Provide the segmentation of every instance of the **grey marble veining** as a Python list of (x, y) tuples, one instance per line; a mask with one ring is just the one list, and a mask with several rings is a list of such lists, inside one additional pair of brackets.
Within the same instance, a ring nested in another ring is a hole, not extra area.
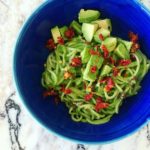
[[(36, 7), (41, 4), (42, 0), (0, 0), (0, 67), (0, 76), (1, 74), (0, 81), (0, 114), (0, 150), (61, 150), (150, 150), (150, 124), (146, 126), (139, 131), (128, 137), (120, 141), (111, 144), (103, 145), (85, 145), (73, 143), (69, 141), (65, 140), (50, 133), (46, 130), (37, 122), (32, 118), (28, 112), (21, 103), (20, 98), (16, 95), (12, 80), (12, 75), (11, 71), (12, 63), (11, 64), (12, 58), (12, 49), (16, 39), (19, 30), (24, 22)], [(144, 0), (141, 2), (150, 8), (150, 0)]]

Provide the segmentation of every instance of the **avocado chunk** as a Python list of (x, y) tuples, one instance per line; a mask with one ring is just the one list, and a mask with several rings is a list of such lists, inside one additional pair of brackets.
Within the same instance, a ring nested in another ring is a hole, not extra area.
[(131, 48), (133, 44), (133, 43), (129, 41), (123, 40), (120, 38), (118, 38), (118, 42), (121, 43), (123, 43), (126, 47), (129, 52)]
[(98, 27), (98, 25), (97, 24), (83, 23), (82, 26), (82, 32), (85, 39), (89, 42), (91, 42), (93, 38), (94, 34), (96, 31)]
[(110, 19), (106, 19), (100, 20), (101, 19), (91, 22), (93, 23), (97, 23), (99, 26), (99, 28), (103, 28), (109, 30), (111, 33), (112, 29), (112, 24)]
[[(89, 62), (88, 62), (86, 67), (83, 73), (83, 79), (86, 80), (93, 82), (96, 80), (98, 72), (101, 67), (103, 63), (104, 59), (102, 56), (94, 55), (93, 54), (90, 58)], [(91, 67), (94, 67), (92, 66), (96, 66), (96, 72), (94, 73), (91, 72)]]
[(112, 69), (109, 65), (105, 65), (102, 69), (100, 75), (101, 76), (105, 76), (110, 73)]
[(100, 16), (100, 12), (96, 10), (87, 10), (81, 9), (79, 13), (78, 18), (80, 23), (90, 23), (92, 21), (97, 20)]
[(90, 52), (89, 52), (91, 48), (91, 46), (86, 46), (82, 52), (81, 51), (81, 55), (82, 63), (87, 63), (89, 60), (91, 56)]
[(117, 42), (117, 38), (113, 37), (110, 37), (106, 38), (103, 42), (102, 40), (102, 45), (105, 45), (110, 53), (112, 51), (116, 48)]
[(58, 26), (55, 26), (55, 27), (51, 29), (52, 36), (55, 43), (58, 43), (58, 37), (61, 37), (61, 34), (59, 30)]
[(78, 34), (82, 34), (81, 27), (81, 25), (76, 21), (74, 19), (70, 25), (76, 32)]
[(125, 59), (129, 59), (130, 57), (129, 52), (126, 48), (124, 44), (120, 43), (117, 47), (114, 52), (118, 57)]
[(95, 34), (94, 35), (94, 40), (99, 43), (103, 42), (102, 41), (102, 38), (101, 40), (99, 36), (101, 35), (100, 34), (102, 35), (104, 39), (109, 36), (110, 36), (110, 31), (106, 29), (102, 28), (98, 30), (97, 30)]
[(63, 37), (64, 40), (67, 40), (66, 36), (65, 38), (65, 33), (68, 28), (67, 26), (64, 26), (59, 29), (62, 37)]

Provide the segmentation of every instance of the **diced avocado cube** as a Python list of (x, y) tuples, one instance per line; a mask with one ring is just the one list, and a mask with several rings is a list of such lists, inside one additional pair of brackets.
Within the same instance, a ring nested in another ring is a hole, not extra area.
[[(93, 82), (96, 80), (98, 72), (102, 65), (104, 60), (104, 58), (100, 56), (96, 55), (92, 55), (90, 58), (89, 62), (88, 62), (86, 67), (83, 73), (83, 79), (86, 80)], [(94, 66), (98, 67), (97, 68), (96, 72), (94, 73), (91, 72), (91, 67), (93, 67)]]
[(99, 20), (101, 19), (91, 22), (93, 23), (97, 23), (99, 26), (99, 28), (103, 28), (109, 30), (111, 33), (112, 29), (112, 26), (111, 21), (112, 20), (108, 19)]
[(104, 39), (109, 36), (110, 36), (110, 31), (106, 29), (102, 28), (98, 30), (97, 30), (95, 34), (94, 35), (94, 40), (99, 43), (103, 42), (102, 41), (102, 39), (100, 39), (99, 35), (100, 37), (100, 33)]
[(62, 37), (61, 36), (58, 26), (55, 26), (55, 27), (51, 29), (52, 36), (55, 43), (58, 43), (58, 37)]
[(118, 57), (125, 59), (129, 59), (130, 57), (129, 52), (126, 48), (124, 44), (120, 43), (117, 47), (114, 52)]
[(65, 33), (68, 28), (67, 26), (64, 26), (60, 28), (60, 32), (62, 37), (63, 37), (64, 40), (67, 40), (66, 36), (65, 38)]
[(90, 23), (92, 21), (97, 20), (100, 16), (100, 12), (96, 10), (87, 10), (81, 9), (79, 13), (78, 18), (80, 23)]
[(112, 51), (116, 48), (117, 42), (117, 38), (113, 37), (110, 37), (106, 38), (103, 42), (102, 40), (102, 45), (105, 45), (110, 53)]
[(93, 38), (94, 34), (96, 31), (98, 27), (98, 25), (97, 24), (83, 23), (82, 26), (82, 32), (85, 39), (89, 42), (91, 42)]
[(81, 55), (82, 63), (87, 63), (89, 60), (91, 56), (90, 52), (89, 51), (91, 48), (91, 46), (86, 46), (82, 52), (81, 51)]
[(105, 65), (102, 69), (100, 75), (101, 76), (105, 76), (110, 73), (112, 69), (109, 65)]
[(78, 34), (82, 34), (81, 27), (81, 25), (76, 21), (74, 19), (70, 25), (76, 32)]
[(118, 42), (121, 43), (123, 43), (126, 47), (129, 52), (131, 48), (133, 44), (133, 43), (129, 41), (123, 40), (120, 38), (118, 38)]

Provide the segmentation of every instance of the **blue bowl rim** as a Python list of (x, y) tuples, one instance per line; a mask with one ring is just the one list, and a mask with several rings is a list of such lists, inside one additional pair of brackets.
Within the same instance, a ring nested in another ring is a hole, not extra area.
[[(40, 10), (44, 8), (47, 4), (52, 2), (56, 0), (47, 0), (43, 2), (40, 5), (32, 11), (31, 14), (26, 20), (21, 28), (19, 32), (15, 43), (13, 49), (13, 59), (12, 61), (13, 65), (12, 69), (13, 79), (13, 84), (16, 90), (19, 97), (19, 98), (23, 104), (23, 105), (27, 111), (27, 112), (31, 118), (37, 122), (42, 128), (46, 128), (48, 131), (54, 135), (61, 137), (63, 139), (65, 139), (76, 143), (85, 144), (90, 144), (94, 145), (103, 144), (110, 144), (110, 143), (118, 141), (124, 139), (122, 138), (127, 138), (128, 136), (133, 134), (135, 133), (142, 128), (147, 124), (150, 122), (150, 118), (147, 118), (146, 121), (137, 128), (130, 132), (126, 134), (108, 141), (92, 142), (88, 142), (82, 141), (72, 138), (67, 137), (62, 135), (61, 134), (56, 132), (52, 129), (48, 127), (43, 122), (39, 120), (35, 114), (30, 110), (25, 102), (25, 101), (22, 94), (21, 93), (20, 88), (19, 90), (19, 85), (16, 74), (16, 66), (15, 68), (16, 60), (16, 53), (17, 47), (19, 43), (19, 41), (23, 34), (25, 30), (24, 30), (26, 27), (30, 22), (36, 15)], [(143, 5), (139, 0), (132, 0), (134, 1), (136, 5), (140, 6), (145, 12), (147, 14), (150, 16), (150, 10)], [(66, 0), (62, 0), (64, 1)]]

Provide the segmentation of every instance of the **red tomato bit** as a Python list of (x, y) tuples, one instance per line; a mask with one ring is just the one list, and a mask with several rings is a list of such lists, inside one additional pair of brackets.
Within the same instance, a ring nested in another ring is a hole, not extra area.
[(106, 92), (112, 91), (111, 90), (115, 85), (115, 84), (111, 77), (109, 77), (107, 81), (107, 85), (105, 87)]
[(61, 90), (64, 94), (68, 94), (72, 93), (72, 90), (68, 88), (65, 88), (65, 86), (63, 84)]
[(60, 91), (63, 92), (64, 92), (65, 88), (65, 85), (61, 85), (61, 87)]
[(138, 35), (130, 31), (128, 37), (129, 35), (130, 40), (134, 43), (137, 43), (138, 41)]
[(76, 67), (80, 67), (82, 65), (81, 58), (79, 57), (74, 57), (71, 61), (71, 66)]
[(99, 96), (96, 100), (95, 110), (98, 112), (102, 109), (108, 108), (109, 104), (110, 103), (107, 103), (103, 102), (102, 98), (100, 97)]
[(91, 73), (95, 73), (97, 70), (97, 66), (92, 66), (90, 69)]
[(109, 52), (106, 46), (105, 45), (101, 45), (101, 48), (103, 51), (104, 58), (108, 58), (109, 54)]
[(130, 64), (131, 62), (131, 60), (120, 60), (119, 65), (124, 66), (126, 66)]
[(131, 53), (132, 51), (133, 53), (137, 51), (139, 48), (140, 50), (140, 44), (139, 46), (138, 39), (139, 39), (137, 34), (132, 33), (134, 32), (129, 32), (129, 37), (131, 42), (132, 40), (133, 44), (131, 49)]
[(104, 39), (104, 38), (102, 34), (99, 34), (99, 38), (102, 42)]
[(100, 56), (100, 53), (97, 49), (96, 51), (91, 49), (90, 51), (89, 51), (91, 55), (96, 55)]
[(109, 60), (111, 64), (115, 65), (116, 62), (115, 61), (112, 57), (109, 57)]
[(98, 82), (102, 83), (105, 83), (108, 79), (108, 77), (105, 77)]
[(46, 44), (46, 47), (51, 50), (56, 48), (56, 46), (53, 39), (49, 39)]
[(67, 94), (73, 93), (72, 92), (72, 90), (68, 88), (66, 89), (65, 89), (64, 93)]
[(90, 101), (92, 99), (93, 95), (92, 93), (88, 93), (90, 94), (86, 94), (84, 98), (86, 101)]
[(98, 113), (101, 109), (108, 108), (109, 104), (107, 103), (103, 103), (105, 102), (101, 103), (97, 103), (95, 107), (95, 109)]
[(102, 97), (99, 96), (96, 100), (97, 104), (98, 103), (104, 102), (103, 101)]
[(64, 45), (64, 39), (62, 37), (58, 37), (58, 43), (62, 45)]
[(118, 76), (119, 70), (118, 68), (114, 67), (113, 70), (113, 76), (116, 76), (114, 77)]
[(132, 47), (131, 48), (131, 52), (134, 53), (138, 50), (140, 49), (140, 47), (139, 43), (133, 43)]
[(72, 39), (75, 35), (74, 30), (72, 28), (68, 28), (65, 33), (65, 35), (68, 39)]

